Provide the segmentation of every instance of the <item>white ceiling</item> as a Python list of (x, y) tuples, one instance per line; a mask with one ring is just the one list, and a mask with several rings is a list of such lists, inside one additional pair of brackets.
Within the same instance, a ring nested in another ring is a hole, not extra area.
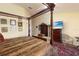
[[(78, 11), (79, 11), (79, 3), (56, 3), (55, 6), (56, 4), (54, 11), (55, 12), (70, 12), (73, 11), (71, 12)], [(46, 7), (46, 6), (41, 3), (20, 3), (17, 5), (19, 5), (27, 9), (28, 11), (28, 13), (29, 11), (31, 15), (33, 15), (42, 10), (48, 7)]]
[(57, 3), (54, 10), (56, 12), (79, 12), (79, 3)]
[(28, 13), (29, 11), (31, 15), (33, 15), (46, 8), (48, 8), (46, 6), (41, 3), (21, 3), (17, 4), (27, 9), (28, 11)]

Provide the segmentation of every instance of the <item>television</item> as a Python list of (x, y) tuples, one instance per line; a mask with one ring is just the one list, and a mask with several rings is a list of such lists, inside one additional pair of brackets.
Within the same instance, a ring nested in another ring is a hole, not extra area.
[(57, 21), (54, 21), (53, 26), (54, 28), (58, 28), (62, 29), (63, 27), (63, 21), (59, 21), (61, 20)]

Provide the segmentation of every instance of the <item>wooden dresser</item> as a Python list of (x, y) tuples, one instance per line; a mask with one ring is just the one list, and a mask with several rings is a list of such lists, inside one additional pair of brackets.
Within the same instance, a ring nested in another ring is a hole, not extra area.
[(62, 40), (62, 29), (53, 29), (53, 38), (55, 42), (60, 42), (61, 44)]

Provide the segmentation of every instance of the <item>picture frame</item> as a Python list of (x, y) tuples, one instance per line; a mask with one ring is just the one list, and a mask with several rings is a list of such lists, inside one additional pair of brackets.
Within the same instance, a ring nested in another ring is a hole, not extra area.
[(2, 33), (7, 32), (8, 32), (8, 27), (1, 27), (1, 31)]
[(23, 23), (22, 22), (18, 22), (18, 27), (22, 27), (23, 25)]
[(10, 25), (15, 26), (16, 24), (16, 20), (11, 19), (10, 21)]
[(7, 19), (3, 18), (0, 19), (1, 24), (7, 24)]
[(18, 28), (18, 31), (22, 31), (23, 29), (22, 28)]

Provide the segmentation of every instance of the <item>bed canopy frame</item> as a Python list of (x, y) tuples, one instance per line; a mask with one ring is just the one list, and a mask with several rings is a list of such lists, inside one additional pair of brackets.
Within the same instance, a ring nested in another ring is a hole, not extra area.
[(53, 12), (55, 5), (56, 4), (51, 3), (47, 3), (48, 7), (50, 10), (50, 23), (51, 27), (50, 25), (51, 31), (51, 36), (50, 43), (52, 46), (53, 42)]
[(43, 14), (49, 11), (50, 11), (50, 23), (51, 27), (50, 25), (51, 31), (51, 36), (50, 43), (52, 46), (53, 42), (53, 30), (52, 32), (53, 28), (53, 12), (55, 5), (54, 3), (41, 3), (46, 6), (47, 6), (47, 8), (35, 14), (30, 17), (25, 17), (21, 16), (8, 13), (4, 12), (0, 12), (0, 15), (5, 16), (17, 18), (22, 19), (22, 18), (27, 19), (28, 19), (28, 36), (32, 36), (30, 34), (30, 20)]
[(49, 7), (35, 14), (28, 18), (28, 28), (29, 26), (28, 31), (28, 36), (30, 36), (30, 19), (32, 19), (45, 13), (49, 11), (50, 11), (50, 23), (51, 27), (50, 25), (51, 31), (51, 35), (50, 44), (53, 45), (53, 30), (52, 32), (53, 28), (53, 13), (55, 5), (54, 3), (43, 3), (43, 5), (47, 5), (45, 6)]

